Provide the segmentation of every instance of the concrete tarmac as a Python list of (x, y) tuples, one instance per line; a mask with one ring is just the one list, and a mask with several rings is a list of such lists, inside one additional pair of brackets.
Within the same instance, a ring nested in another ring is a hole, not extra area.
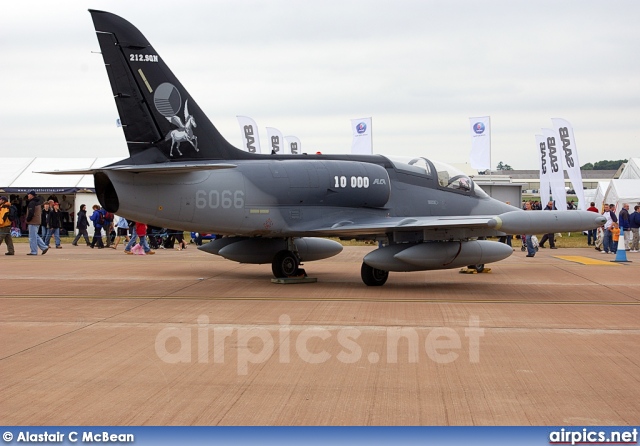
[[(626, 253), (632, 264), (611, 263), (615, 256), (601, 254), (590, 248), (542, 250), (533, 259), (518, 250), (507, 260), (489, 265), (491, 273), (461, 275), (460, 269), (411, 273), (392, 273), (385, 287), (366, 287), (360, 280), (361, 260), (372, 247), (348, 247), (337, 257), (303, 265), (317, 283), (289, 285), (271, 284), (271, 265), (242, 265), (200, 252), (191, 246), (185, 251), (160, 250), (153, 256), (127, 256), (120, 250), (65, 246), (36, 257), (26, 256), (27, 244), (17, 244), (15, 257), (0, 255), (1, 284), (0, 289), (0, 415), (4, 425), (617, 425), (638, 424), (640, 411), (640, 254)], [(578, 256), (598, 263), (586, 265), (555, 256)]]

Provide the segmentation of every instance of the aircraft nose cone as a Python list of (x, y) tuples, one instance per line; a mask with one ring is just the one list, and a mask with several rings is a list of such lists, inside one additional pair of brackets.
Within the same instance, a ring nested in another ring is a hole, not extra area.
[(606, 222), (606, 218), (603, 216), (598, 216), (595, 221), (597, 221), (595, 222), (601, 226), (603, 226)]

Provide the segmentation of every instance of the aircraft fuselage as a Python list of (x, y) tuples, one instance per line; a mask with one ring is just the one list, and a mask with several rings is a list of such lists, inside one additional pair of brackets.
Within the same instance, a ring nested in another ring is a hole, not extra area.
[[(262, 160), (225, 161), (237, 165), (233, 168), (166, 174), (111, 171), (98, 175), (107, 175), (117, 197), (118, 213), (130, 219), (144, 221), (155, 226), (229, 235), (276, 237), (308, 236), (316, 233), (317, 228), (368, 217), (397, 217), (458, 215), (463, 208), (470, 215), (494, 215), (516, 209), (489, 197), (478, 197), (473, 190), (452, 190), (438, 186), (437, 179), (424, 175), (410, 175), (382, 165), (385, 158), (380, 157), (381, 164), (330, 159), (272, 160), (266, 157)], [(109, 193), (98, 190), (98, 195)]]

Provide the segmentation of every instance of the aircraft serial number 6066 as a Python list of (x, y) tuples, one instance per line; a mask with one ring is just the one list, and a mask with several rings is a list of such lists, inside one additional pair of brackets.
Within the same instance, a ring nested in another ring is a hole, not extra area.
[(48, 173), (66, 174), (93, 173), (98, 199), (104, 208), (127, 218), (158, 226), (207, 233), (217, 233), (225, 236), (198, 249), (243, 263), (271, 263), (275, 277), (297, 276), (301, 262), (322, 259), (338, 254), (342, 249), (341, 244), (323, 237), (382, 241), (383, 246), (364, 256), (361, 273), (365, 285), (384, 285), (390, 271), (414, 271), (454, 268), (471, 265), (481, 270), (486, 263), (502, 260), (512, 254), (512, 248), (504, 244), (478, 239), (487, 236), (586, 230), (602, 225), (604, 218), (589, 212), (525, 212), (488, 197), (472, 180), (449, 166), (422, 158), (404, 160), (378, 155), (263, 155), (241, 151), (226, 141), (205, 115), (140, 31), (123, 18), (93, 9), (91, 13), (130, 154), (125, 160), (97, 169)]

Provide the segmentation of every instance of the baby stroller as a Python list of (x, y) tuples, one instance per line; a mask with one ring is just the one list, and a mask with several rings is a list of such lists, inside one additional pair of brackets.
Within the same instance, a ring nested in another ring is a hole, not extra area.
[(596, 238), (594, 242), (595, 250), (600, 251), (602, 251), (603, 247), (603, 243), (604, 231), (602, 227), (597, 228), (597, 233)]
[[(536, 252), (539, 250), (539, 241), (536, 235), (532, 235), (531, 238), (532, 245)], [(526, 241), (526, 235), (522, 235), (521, 238), (522, 243), (521, 250), (523, 252), (527, 250)]]
[(166, 228), (149, 227), (148, 236), (149, 244), (150, 248), (154, 250), (161, 249), (165, 249), (163, 244), (168, 235)]

